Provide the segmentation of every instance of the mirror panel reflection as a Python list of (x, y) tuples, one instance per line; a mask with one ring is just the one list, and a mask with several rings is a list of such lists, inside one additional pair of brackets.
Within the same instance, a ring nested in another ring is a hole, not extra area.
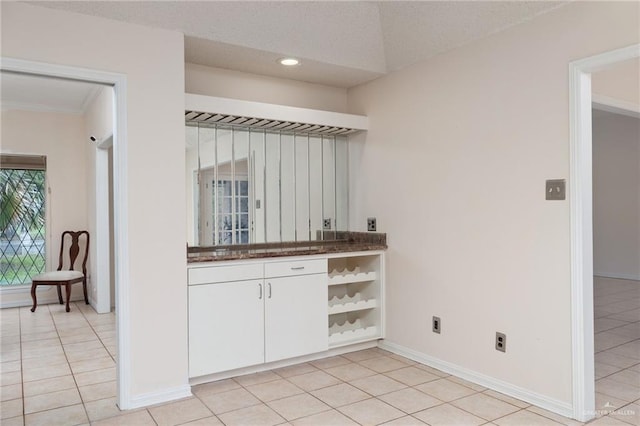
[(348, 137), (272, 131), (227, 125), (186, 122), (186, 174), (188, 203), (187, 207), (188, 217), (187, 241), (189, 246), (204, 246), (322, 240), (332, 238), (334, 231), (348, 231)]

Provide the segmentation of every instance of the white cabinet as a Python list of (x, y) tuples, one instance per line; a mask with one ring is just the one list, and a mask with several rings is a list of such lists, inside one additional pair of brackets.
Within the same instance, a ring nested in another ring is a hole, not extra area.
[(260, 292), (264, 292), (262, 279), (260, 280), (229, 282), (189, 286), (189, 372), (191, 377), (195, 377), (261, 363), (264, 359), (264, 329), (263, 325), (264, 305)]
[(231, 265), (200, 265), (189, 268), (189, 365), (190, 377), (196, 377), (324, 351), (328, 348), (327, 334), (327, 259), (314, 259), (314, 260), (242, 263)]
[(328, 264), (328, 287), (329, 347), (337, 347), (378, 339), (384, 337), (384, 312), (383, 308), (384, 280), (384, 253), (378, 252), (369, 254), (351, 254), (347, 253), (330, 258)]
[(265, 321), (265, 361), (269, 362), (323, 351), (328, 349), (327, 333), (327, 303), (327, 277), (325, 273), (319, 274), (273, 278), (266, 278)]
[(264, 264), (265, 284), (265, 361), (269, 362), (324, 351), (329, 347), (326, 335), (327, 297), (327, 259), (306, 259), (294, 261), (272, 261)]

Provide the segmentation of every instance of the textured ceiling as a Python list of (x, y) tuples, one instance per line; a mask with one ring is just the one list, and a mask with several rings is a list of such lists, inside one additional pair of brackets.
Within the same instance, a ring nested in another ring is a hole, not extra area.
[[(533, 18), (567, 3), (552, 1), (392, 1), (376, 2), (354, 1), (132, 1), (44, 1), (31, 4), (98, 16), (155, 27), (179, 31), (185, 34), (185, 61), (193, 63), (343, 87), (356, 85)], [(284, 69), (275, 61), (282, 56), (294, 56), (302, 59), (302, 65), (291, 69)]]

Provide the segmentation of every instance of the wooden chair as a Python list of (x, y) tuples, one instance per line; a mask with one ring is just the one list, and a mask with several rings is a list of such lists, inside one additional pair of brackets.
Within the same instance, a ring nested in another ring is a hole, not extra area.
[[(63, 231), (61, 239), (61, 243), (59, 259), (59, 265), (56, 271), (47, 272), (34, 276), (32, 280), (31, 294), (33, 302), (33, 306), (31, 312), (35, 311), (37, 306), (36, 289), (38, 285), (53, 285), (57, 286), (58, 299), (60, 304), (63, 304), (61, 288), (64, 284), (66, 291), (66, 312), (70, 311), (69, 306), (72, 284), (83, 282), (85, 304), (89, 304), (87, 295), (86, 272), (86, 266), (89, 248), (89, 233), (86, 231)], [(82, 272), (74, 270), (75, 263), (80, 251), (80, 236), (86, 236), (86, 241), (82, 263)], [(69, 261), (69, 270), (63, 270), (65, 249), (66, 236), (69, 236), (71, 244), (68, 251)]]

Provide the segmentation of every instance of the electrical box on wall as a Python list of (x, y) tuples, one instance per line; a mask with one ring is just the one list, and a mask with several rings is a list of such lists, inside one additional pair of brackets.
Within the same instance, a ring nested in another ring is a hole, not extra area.
[(551, 180), (547, 180), (545, 188), (546, 192), (546, 200), (566, 200), (566, 185), (564, 179), (553, 179)]

